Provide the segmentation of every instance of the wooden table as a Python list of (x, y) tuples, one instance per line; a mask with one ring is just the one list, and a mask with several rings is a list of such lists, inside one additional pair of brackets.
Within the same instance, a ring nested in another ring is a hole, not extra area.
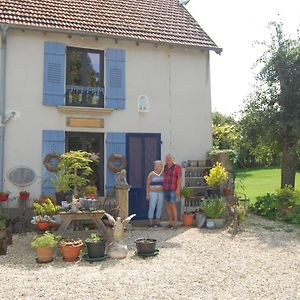
[(57, 234), (62, 235), (63, 235), (72, 221), (92, 220), (95, 224), (97, 228), (103, 236), (104, 237), (106, 241), (110, 242), (112, 239), (108, 233), (107, 229), (105, 225), (102, 220), (101, 220), (105, 212), (104, 210), (98, 210), (96, 211), (80, 211), (75, 213), (71, 212), (60, 212), (59, 214), (62, 220), (62, 222), (59, 228), (58, 229)]

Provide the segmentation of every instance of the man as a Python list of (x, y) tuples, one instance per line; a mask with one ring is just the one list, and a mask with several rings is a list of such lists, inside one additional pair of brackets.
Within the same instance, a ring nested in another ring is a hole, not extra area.
[(168, 154), (165, 159), (166, 163), (164, 167), (164, 180), (163, 184), (164, 194), (164, 198), (166, 202), (166, 208), (169, 221), (169, 228), (177, 229), (177, 216), (176, 199), (180, 197), (181, 184), (182, 180), (182, 171), (179, 165), (174, 163), (174, 157), (170, 154)]

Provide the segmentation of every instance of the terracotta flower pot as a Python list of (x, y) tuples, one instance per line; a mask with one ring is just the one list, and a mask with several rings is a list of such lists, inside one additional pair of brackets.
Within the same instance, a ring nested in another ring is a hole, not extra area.
[(3, 202), (8, 200), (9, 196), (9, 194), (1, 194), (0, 197), (0, 201), (4, 201)]
[(42, 263), (49, 262), (53, 260), (54, 252), (54, 248), (52, 247), (41, 247), (36, 249), (37, 259), (37, 261)]
[(28, 193), (20, 193), (19, 196), (20, 199), (23, 200), (28, 200), (29, 199), (29, 195), (31, 194)]
[(184, 214), (182, 217), (184, 227), (185, 226), (192, 226), (193, 224), (194, 218), (194, 214)]
[(63, 256), (64, 260), (68, 262), (73, 262), (78, 260), (83, 243), (80, 244), (71, 246), (62, 245), (61, 243), (60, 248), (61, 249)]
[(38, 222), (37, 225), (40, 230), (44, 230), (49, 228), (49, 222)]

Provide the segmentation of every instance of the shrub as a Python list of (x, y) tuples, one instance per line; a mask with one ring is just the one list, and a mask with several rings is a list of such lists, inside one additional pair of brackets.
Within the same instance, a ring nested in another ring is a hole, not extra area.
[(272, 220), (277, 219), (296, 224), (300, 223), (300, 192), (297, 190), (293, 190), (292, 186), (286, 186), (284, 189), (277, 190), (275, 194), (267, 194), (263, 196), (257, 197), (257, 201), (252, 207), (252, 208), (256, 214), (260, 215)]
[(293, 206), (297, 204), (300, 205), (300, 193), (298, 190), (294, 190), (291, 185), (287, 185), (282, 189), (280, 189), (276, 191), (276, 195), (277, 195), (282, 205), (282, 206), (286, 207)]
[(187, 187), (183, 187), (180, 192), (180, 195), (186, 199), (191, 198), (193, 194), (191, 189)]
[(201, 205), (200, 209), (202, 209), (207, 217), (213, 219), (220, 218), (223, 216), (225, 209), (225, 204), (223, 199), (221, 198), (216, 198), (214, 199), (212, 198), (207, 200)]
[(280, 206), (280, 202), (277, 196), (274, 194), (267, 193), (267, 194), (263, 196), (257, 197), (257, 201), (254, 205), (254, 211), (259, 215), (267, 217), (269, 219), (275, 219), (276, 217), (276, 212), (277, 210)]
[(204, 176), (204, 178), (207, 184), (212, 187), (215, 187), (220, 185), (228, 180), (228, 173), (225, 169), (220, 162), (217, 162), (212, 168), (209, 173), (209, 175)]

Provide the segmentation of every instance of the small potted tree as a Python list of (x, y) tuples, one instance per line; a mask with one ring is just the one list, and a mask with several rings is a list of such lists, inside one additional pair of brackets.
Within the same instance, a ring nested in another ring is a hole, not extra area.
[(87, 152), (79, 150), (80, 151), (72, 151), (65, 153), (61, 155), (61, 159), (58, 166), (61, 173), (59, 175), (63, 176), (67, 182), (68, 187), (72, 190), (75, 196), (83, 195), (84, 191), (84, 186), (90, 183), (89, 182), (88, 176), (94, 172), (90, 166), (90, 164), (94, 161), (90, 160), (91, 154)]
[[(190, 212), (184, 212), (183, 216), (182, 217), (183, 225), (186, 226), (193, 226), (194, 214)], [(185, 199), (185, 203), (186, 202), (191, 198), (193, 194), (191, 189), (188, 187), (183, 187), (181, 190), (180, 195)]]
[(58, 242), (57, 237), (53, 234), (47, 231), (41, 236), (33, 238), (35, 239), (31, 242), (31, 247), (35, 249), (36, 249), (37, 258), (36, 259), (38, 263), (45, 263), (50, 262), (53, 260), (54, 254), (54, 248), (57, 244)]
[(100, 236), (94, 233), (92, 233), (90, 237), (88, 237), (85, 241), (85, 243), (87, 247), (88, 257), (91, 258), (95, 259), (96, 258), (101, 258), (105, 256), (105, 242), (102, 236)]

